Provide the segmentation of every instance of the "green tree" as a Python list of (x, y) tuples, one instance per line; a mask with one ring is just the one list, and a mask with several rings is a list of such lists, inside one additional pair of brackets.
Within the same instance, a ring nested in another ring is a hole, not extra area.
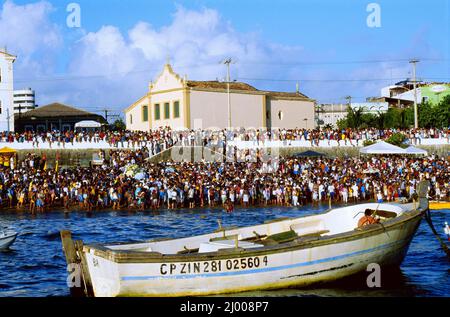
[(378, 111), (377, 115), (375, 117), (375, 122), (374, 120), (375, 127), (377, 127), (379, 129), (383, 129), (387, 127), (386, 120), (387, 122), (387, 112), (382, 112)]
[(435, 116), (434, 118), (435, 112), (434, 108), (430, 103), (426, 102), (421, 104), (418, 107), (418, 113), (419, 127), (427, 128), (434, 127), (435, 127), (436, 120)]
[(406, 136), (400, 133), (395, 133), (389, 137), (386, 141), (387, 142), (394, 145), (403, 147), (407, 147), (403, 144), (404, 140), (405, 142)]
[(450, 95), (446, 95), (439, 103), (436, 107), (435, 115), (436, 121), (436, 127), (441, 128), (446, 128), (450, 127)]
[(352, 128), (359, 128), (363, 123), (363, 109), (361, 108), (355, 109), (351, 109), (353, 108), (349, 107), (347, 113), (346, 124), (347, 122), (347, 127)]
[(126, 126), (125, 122), (121, 119), (116, 119), (112, 125), (111, 124), (111, 129), (115, 131), (119, 131), (126, 130)]
[(347, 120), (346, 118), (342, 119), (337, 120), (336, 124), (339, 130), (340, 130), (344, 129), (348, 127)]

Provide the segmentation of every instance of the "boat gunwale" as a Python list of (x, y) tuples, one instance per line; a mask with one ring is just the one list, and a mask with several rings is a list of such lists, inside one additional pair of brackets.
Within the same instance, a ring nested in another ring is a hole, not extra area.
[(12, 231), (5, 231), (5, 235), (4, 236), (0, 236), (0, 240), (5, 240), (13, 237), (17, 237), (18, 236), (18, 232)]
[[(356, 229), (324, 237), (316, 237), (312, 239), (305, 239), (299, 238), (293, 241), (285, 243), (248, 249), (234, 248), (205, 253), (171, 254), (164, 254), (157, 252), (149, 252), (130, 250), (113, 250), (105, 247), (105, 244), (92, 244), (83, 246), (83, 252), (90, 253), (108, 260), (118, 263), (158, 263), (208, 261), (257, 256), (261, 256), (298, 250), (333, 244), (357, 240), (369, 236), (374, 236), (380, 233), (390, 231), (411, 221), (418, 217), (422, 217), (428, 209), (428, 199), (421, 198), (416, 209), (405, 212), (395, 218), (390, 219), (383, 223), (370, 225), (362, 229)], [(290, 220), (312, 216), (311, 215), (294, 218), (290, 218)], [(320, 214), (326, 214), (334, 209), (330, 209)], [(141, 242), (148, 243), (153, 241)], [(241, 227), (237, 229), (247, 228)]]

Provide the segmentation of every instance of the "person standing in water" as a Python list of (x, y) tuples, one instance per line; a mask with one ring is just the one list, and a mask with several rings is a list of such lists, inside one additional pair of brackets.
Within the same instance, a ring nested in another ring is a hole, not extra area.
[(230, 199), (231, 198), (227, 198), (227, 200), (225, 202), (224, 206), (227, 213), (232, 213), (234, 210), (234, 205)]

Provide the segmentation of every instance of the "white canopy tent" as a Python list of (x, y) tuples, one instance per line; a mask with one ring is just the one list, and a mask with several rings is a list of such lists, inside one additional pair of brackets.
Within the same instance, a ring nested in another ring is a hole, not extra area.
[(84, 120), (86, 121), (81, 121), (75, 124), (75, 129), (78, 128), (99, 128), (103, 125), (101, 123), (91, 120)]
[(428, 153), (427, 151), (419, 148), (417, 148), (413, 146), (410, 146), (404, 151), (408, 154), (423, 155), (427, 155)]
[(360, 151), (361, 154), (407, 154), (405, 150), (401, 148), (391, 144), (383, 141), (379, 141), (379, 142), (363, 148)]

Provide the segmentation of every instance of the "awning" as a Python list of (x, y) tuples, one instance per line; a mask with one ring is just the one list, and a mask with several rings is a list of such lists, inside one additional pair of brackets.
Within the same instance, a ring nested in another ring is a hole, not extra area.
[(321, 153), (309, 150), (304, 152), (294, 154), (293, 156), (296, 157), (319, 157), (326, 156), (326, 154)]
[(427, 151), (419, 148), (417, 148), (413, 146), (410, 146), (405, 150), (407, 154), (425, 155), (429, 154), (428, 153)]
[(103, 125), (102, 124), (92, 120), (84, 120), (86, 121), (81, 121), (75, 124), (75, 128), (99, 128)]
[(360, 150), (360, 153), (365, 154), (407, 154), (405, 150), (401, 148), (391, 144), (383, 141), (380, 141), (375, 144), (365, 147)]
[(0, 154), (13, 154), (17, 153), (17, 151), (13, 149), (8, 147), (3, 147), (5, 148), (0, 149)]

